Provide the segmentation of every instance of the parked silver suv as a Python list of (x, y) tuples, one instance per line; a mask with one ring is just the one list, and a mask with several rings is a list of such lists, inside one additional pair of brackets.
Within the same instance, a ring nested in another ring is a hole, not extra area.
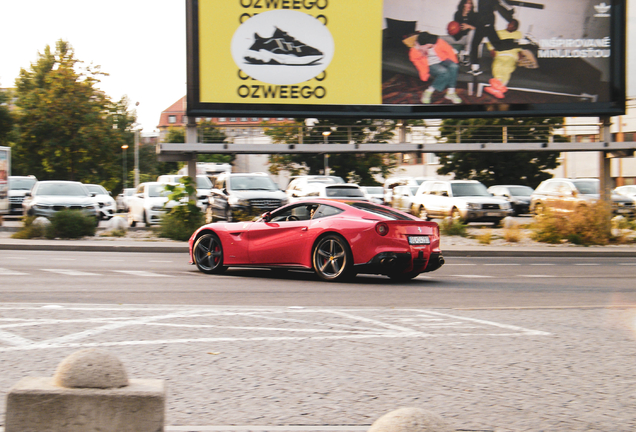
[(505, 217), (513, 214), (512, 207), (507, 200), (495, 197), (490, 194), (482, 183), (472, 180), (436, 180), (423, 183), (418, 190), (413, 200), (413, 213), (425, 220), (450, 216), (465, 222), (493, 222), (497, 224)]

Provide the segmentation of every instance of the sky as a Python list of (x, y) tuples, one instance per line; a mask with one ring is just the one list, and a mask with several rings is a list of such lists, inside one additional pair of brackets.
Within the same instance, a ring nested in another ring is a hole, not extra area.
[[(54, 51), (56, 42), (61, 39), (70, 43), (75, 51), (76, 58), (88, 64), (99, 65), (109, 76), (101, 78), (100, 88), (115, 101), (127, 95), (133, 108), (137, 102), (138, 123), (144, 135), (156, 131), (161, 112), (186, 95), (186, 47), (185, 0), (112, 0), (106, 1), (84, 0), (0, 0), (0, 87), (13, 87), (21, 68), (29, 69), (48, 44)], [(627, 90), (629, 97), (636, 97), (636, 0), (628, 0)]]

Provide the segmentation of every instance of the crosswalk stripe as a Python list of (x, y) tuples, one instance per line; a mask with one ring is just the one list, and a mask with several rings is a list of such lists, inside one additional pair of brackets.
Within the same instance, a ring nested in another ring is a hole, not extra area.
[(3, 268), (0, 268), (0, 275), (7, 276), (27, 275), (29, 274), (21, 272), (20, 272)]
[(76, 270), (68, 269), (41, 269), (42, 271), (46, 271), (65, 275), (72, 276), (101, 276), (101, 274), (86, 272)]
[(150, 272), (146, 271), (126, 270), (114, 270), (114, 272), (129, 274), (131, 275), (143, 277), (173, 277), (170, 275), (168, 275)]

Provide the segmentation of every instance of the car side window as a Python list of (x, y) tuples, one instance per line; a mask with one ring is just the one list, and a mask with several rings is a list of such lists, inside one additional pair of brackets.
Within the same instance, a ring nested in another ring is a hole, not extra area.
[(344, 210), (331, 206), (327, 205), (320, 205), (316, 211), (314, 213), (312, 219), (316, 219), (335, 215), (340, 213)]

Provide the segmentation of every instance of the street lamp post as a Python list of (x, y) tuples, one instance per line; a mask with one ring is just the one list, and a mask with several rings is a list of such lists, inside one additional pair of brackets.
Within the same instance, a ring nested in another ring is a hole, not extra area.
[(121, 146), (123, 155), (123, 182), (124, 188), (127, 188), (127, 154), (126, 149), (127, 151), (129, 145), (125, 144)]
[[(324, 175), (328, 176), (330, 171), (329, 168), (329, 154), (325, 152), (324, 157)], [(331, 131), (325, 131), (323, 132), (324, 142), (326, 144), (328, 144), (328, 137), (331, 133)]]

